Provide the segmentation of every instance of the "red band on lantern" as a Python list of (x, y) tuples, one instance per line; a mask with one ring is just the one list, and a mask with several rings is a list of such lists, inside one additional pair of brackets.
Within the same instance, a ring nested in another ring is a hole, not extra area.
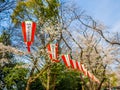
[(76, 65), (78, 70), (82, 71), (80, 62), (76, 61)]
[(61, 57), (67, 68), (68, 66), (68, 69), (71, 65), (70, 64), (70, 59), (71, 61), (70, 55), (62, 55)]
[(24, 41), (25, 42), (27, 42), (26, 29), (25, 22), (22, 22), (21, 27), (22, 25), (22, 30)]
[(71, 65), (73, 69), (77, 69), (76, 62), (75, 60), (70, 60)]

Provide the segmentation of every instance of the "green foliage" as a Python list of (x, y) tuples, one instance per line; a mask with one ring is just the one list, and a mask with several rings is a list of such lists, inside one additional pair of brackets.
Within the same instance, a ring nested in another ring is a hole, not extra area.
[[(1, 86), (0, 87), (0, 89), (3, 89), (5, 87), (9, 90), (14, 90), (14, 89), (16, 86), (18, 90), (21, 90), (21, 88), (24, 88), (26, 83), (26, 79), (25, 78), (27, 74), (27, 69), (21, 68), (16, 68), (16, 66), (20, 66), (24, 64), (23, 63), (21, 64), (13, 61), (13, 54), (8, 52), (3, 52), (5, 53), (0, 53), (0, 59), (5, 59), (7, 60), (2, 63), (0, 63), (0, 85), (3, 85)], [(4, 30), (1, 36), (0, 37), (0, 42), (4, 44), (5, 45), (11, 45), (11, 41), (10, 37), (11, 39), (9, 32), (5, 30)]]
[(22, 68), (12, 68), (6, 67), (2, 70), (5, 72), (9, 72), (9, 73), (5, 78), (5, 80), (8, 86), (12, 86), (13, 85), (17, 82), (25, 79), (26, 73), (27, 70), (26, 70)]
[(113, 74), (109, 74), (107, 77), (107, 83), (108, 81), (111, 85), (113, 87), (117, 86), (117, 78), (115, 73), (111, 73)]
[[(51, 89), (54, 88), (56, 84), (60, 82), (62, 77), (63, 71), (64, 69), (62, 68), (64, 68), (62, 64), (60, 63), (55, 63), (54, 65), (50, 67), (50, 87)], [(47, 85), (46, 86), (47, 82), (47, 71), (48, 73), (47, 69), (40, 77), (40, 81), (41, 79), (42, 84), (44, 87), (45, 89)]]
[[(11, 45), (11, 41), (10, 37), (11, 39), (9, 32), (5, 30), (1, 33), (3, 34), (0, 36), (0, 43), (3, 43), (5, 45)], [(4, 58), (8, 59), (11, 59), (13, 57), (12, 53), (6, 52), (2, 53), (0, 53), (0, 59)], [(9, 60), (9, 61), (10, 61), (11, 60)]]
[(32, 83), (30, 86), (30, 90), (45, 90), (45, 88), (44, 88), (40, 79), (37, 79), (33, 82)]
[(8, 67), (6, 65), (3, 69), (3, 73), (5, 74), (4, 80), (6, 84), (6, 86), (8, 89), (13, 88), (15, 88), (12, 86), (14, 86), (19, 90), (21, 90), (21, 88), (24, 90), (26, 82), (26, 78), (25, 80), (28, 70), (24, 68), (18, 68), (15, 66), (19, 66), (17, 64), (16, 65)]
[[(69, 69), (65, 67), (65, 65), (61, 63), (58, 63), (54, 65), (51, 69), (51, 83), (53, 83), (55, 79), (56, 81), (55, 80), (56, 83), (55, 84), (55, 90), (77, 90), (81, 88), (81, 82), (80, 78), (79, 73), (73, 70), (69, 70)], [(54, 86), (54, 85), (51, 84), (51, 86)], [(56, 74), (56, 78), (55, 76)]]
[[(5, 73), (3, 70), (5, 66), (8, 67), (14, 67), (15, 64), (11, 62), (11, 60), (13, 57), (13, 55), (12, 54), (8, 52), (3, 52), (5, 53), (1, 52), (0, 55), (0, 60), (3, 59), (7, 59), (2, 63), (0, 63), (0, 85), (3, 85), (1, 86), (0, 87), (0, 89), (4, 89), (3, 88), (6, 84), (5, 85), (5, 80), (4, 80), (7, 74), (8, 74), (7, 70)], [(0, 43), (3, 43), (5, 45), (11, 45), (10, 34), (8, 33), (9, 32), (4, 30), (2, 33), (2, 35), (0, 37)]]
[[(12, 58), (13, 58), (13, 54), (8, 52), (3, 52), (5, 53), (0, 53), (0, 59), (5, 59), (7, 60), (2, 63), (0, 63), (0, 84), (3, 86), (0, 86), (0, 89), (3, 89), (5, 87), (9, 90), (14, 90), (15, 87), (19, 88), (18, 89), (18, 90), (22, 90), (20, 89), (25, 87), (26, 80), (25, 79), (25, 78), (27, 74), (27, 69), (21, 68), (16, 68), (16, 64), (18, 67), (18, 63), (14, 62)], [(1, 36), (0, 37), (0, 42), (4, 44), (5, 45), (11, 45), (11, 42), (10, 37), (11, 39), (9, 32), (4, 30)], [(22, 65), (24, 64), (19, 64), (19, 66)]]
[(0, 37), (0, 42), (4, 44), (5, 45), (11, 45), (10, 35), (8, 31), (4, 30), (1, 36)]
[(4, 0), (0, 0), (1, 3), (2, 1), (2, 3), (6, 1)]
[(62, 77), (60, 81), (56, 86), (56, 90), (81, 90), (81, 82), (80, 77), (78, 73), (74, 71), (67, 71), (69, 72), (64, 72), (62, 75)]
[[(66, 69), (65, 65), (61, 63), (55, 63), (52, 67), (51, 65), (50, 72), (50, 90), (55, 90), (53, 89), (58, 90), (77, 90), (81, 89), (81, 82), (80, 78), (79, 73), (73, 70)], [(46, 88), (47, 80), (47, 70), (40, 76), (40, 80), (44, 88)], [(41, 87), (41, 84), (40, 85)]]
[(24, 20), (32, 20), (30, 19), (34, 20), (35, 18), (37, 19), (42, 18), (42, 19), (44, 22), (50, 19), (52, 20), (54, 17), (57, 18), (59, 13), (58, 9), (59, 5), (59, 2), (56, 0), (44, 0), (46, 1), (40, 0), (30, 0), (26, 1), (21, 1), (17, 4), (16, 8), (13, 13), (11, 17), (13, 22), (16, 24), (19, 23)]

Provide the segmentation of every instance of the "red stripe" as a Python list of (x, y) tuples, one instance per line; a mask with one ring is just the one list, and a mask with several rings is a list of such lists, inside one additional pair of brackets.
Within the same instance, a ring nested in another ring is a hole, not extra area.
[(94, 76), (95, 82), (100, 83), (100, 81), (95, 77)]
[(58, 60), (52, 59), (53, 62), (60, 62), (60, 60)]
[(74, 65), (75, 60), (70, 60), (71, 65), (73, 69), (76, 69), (75, 64), (76, 66), (76, 62)]
[(92, 75), (92, 80), (95, 81), (95, 77), (96, 76)]
[(66, 66), (68, 67), (68, 65), (66, 59), (64, 55), (61, 56), (61, 57)]
[(27, 47), (29, 53), (30, 51), (31, 42), (27, 42)]
[(81, 63), (80, 65), (78, 61), (76, 61), (76, 63), (77, 69), (81, 71)]
[(25, 22), (22, 22), (21, 27), (22, 25), (22, 32), (24, 40), (25, 43), (27, 40), (26, 33), (26, 29)]
[(27, 46), (28, 52), (30, 52), (30, 46)]
[(62, 55), (61, 57), (67, 68), (68, 67), (69, 68), (70, 67), (67, 62), (65, 55)]
[(99, 83), (101, 82), (96, 78), (96, 82)]
[(92, 78), (92, 75), (88, 70), (87, 75), (89, 78)]
[(51, 48), (50, 49), (50, 44), (48, 44), (47, 47), (48, 52), (50, 59), (52, 59)]
[(34, 40), (35, 33), (36, 29), (36, 23), (34, 22), (32, 22), (32, 31), (31, 38), (31, 42), (35, 41)]

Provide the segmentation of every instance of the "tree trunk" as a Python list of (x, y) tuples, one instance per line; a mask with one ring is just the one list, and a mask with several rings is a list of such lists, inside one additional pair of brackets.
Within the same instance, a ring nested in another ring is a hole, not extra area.
[(56, 74), (54, 74), (54, 79), (53, 77), (54, 81), (53, 79), (53, 85), (52, 90), (55, 90), (56, 82)]
[(47, 71), (47, 85), (46, 90), (50, 90), (50, 66)]
[[(89, 88), (86, 84), (86, 83), (83, 78), (81, 72), (80, 74), (80, 78), (83, 84), (82, 85), (82, 90), (84, 90), (86, 88), (88, 90), (89, 90)], [(84, 89), (84, 87), (85, 87), (85, 88)]]
[(27, 83), (26, 90), (30, 90), (30, 85), (31, 84)]
[(105, 79), (104, 77), (100, 84), (97, 90), (101, 90), (102, 85), (105, 80)]
[(30, 86), (31, 82), (29, 81), (31, 81), (31, 77), (30, 76), (27, 82), (27, 85), (25, 90), (30, 90)]
[(32, 69), (30, 73), (30, 76), (27, 82), (26, 90), (30, 90), (31, 78), (35, 69), (35, 65), (37, 64), (37, 60), (33, 60), (34, 62), (34, 67), (33, 65)]

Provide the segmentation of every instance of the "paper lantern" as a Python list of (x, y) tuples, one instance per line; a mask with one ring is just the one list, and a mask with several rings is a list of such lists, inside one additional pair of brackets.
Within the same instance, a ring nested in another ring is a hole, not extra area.
[(83, 63), (81, 66), (82, 72), (83, 72), (86, 77), (87, 75), (87, 68), (86, 70)]
[(92, 79), (92, 75), (88, 70), (87, 72), (87, 76)]
[(95, 81), (95, 77), (96, 76), (92, 75), (92, 80)]
[(94, 76), (94, 81), (98, 83), (100, 83), (100, 81), (95, 77)]
[(70, 62), (71, 58), (69, 54), (65, 55), (62, 55), (61, 57), (63, 61), (67, 68), (68, 66), (68, 69), (71, 65)]
[(24, 41), (27, 46), (28, 52), (30, 52), (30, 47), (34, 40), (34, 37), (36, 29), (36, 23), (31, 21), (24, 21), (23, 23), (22, 21), (21, 27), (22, 25), (22, 30)]
[(60, 60), (58, 60), (58, 44), (49, 44), (47, 45), (47, 49), (49, 56), (49, 58), (54, 62), (60, 62)]
[(82, 71), (80, 62), (76, 61), (76, 65), (78, 70), (81, 71)]
[(70, 60), (71, 65), (73, 69), (77, 69), (76, 62), (75, 60)]

